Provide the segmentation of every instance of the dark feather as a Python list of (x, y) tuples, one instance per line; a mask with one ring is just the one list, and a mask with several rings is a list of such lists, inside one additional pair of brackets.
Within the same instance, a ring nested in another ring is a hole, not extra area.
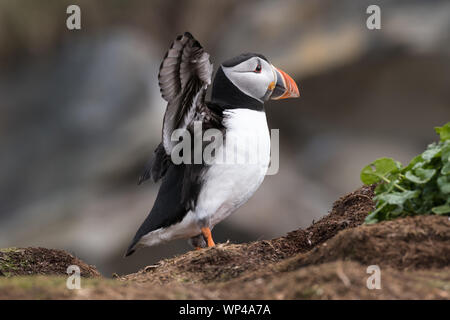
[(156, 182), (164, 176), (170, 163), (170, 157), (166, 153), (161, 142), (155, 150), (151, 159), (147, 163), (145, 167), (143, 172), (139, 178), (138, 185), (139, 185), (150, 178), (155, 182)]
[(209, 56), (196, 39), (188, 32), (176, 39), (167, 53), (161, 65), (158, 77), (162, 96), (168, 103), (164, 117), (163, 128), (162, 141), (167, 154), (169, 155), (174, 145), (170, 138), (175, 129), (184, 129), (196, 119), (201, 120), (198, 116), (202, 111), (207, 86), (211, 83), (212, 69), (212, 65), (209, 60)]
[(180, 128), (186, 129), (194, 120), (202, 121), (205, 114), (205, 98), (207, 85), (211, 83), (212, 65), (209, 60), (209, 56), (203, 49), (199, 42), (188, 32), (184, 34), (177, 37), (166, 54), (161, 64), (158, 78), (162, 96), (168, 103), (164, 118), (162, 142), (155, 151), (153, 157), (146, 165), (143, 172), (139, 178), (138, 185), (151, 177), (155, 182), (164, 176), (170, 161), (169, 157), (172, 149), (175, 143), (170, 140), (173, 130)]
[(152, 209), (147, 217), (138, 230), (125, 255), (125, 256), (129, 256), (135, 251), (135, 247), (141, 238), (146, 234), (157, 229), (166, 227), (182, 220), (186, 213), (184, 206), (181, 201), (183, 180), (185, 165), (175, 165), (171, 164), (168, 168), (158, 193), (156, 200)]

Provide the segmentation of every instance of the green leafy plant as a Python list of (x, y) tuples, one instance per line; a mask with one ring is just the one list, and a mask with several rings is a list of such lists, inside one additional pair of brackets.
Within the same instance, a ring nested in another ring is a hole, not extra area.
[(434, 128), (440, 136), (440, 141), (429, 145), (423, 153), (413, 158), (407, 166), (403, 167), (401, 163), (390, 158), (380, 158), (363, 168), (360, 176), (363, 183), (368, 185), (376, 184), (374, 200), (376, 204), (375, 210), (366, 217), (365, 223), (370, 224), (385, 220), (390, 220), (402, 216), (408, 216), (429, 214), (450, 215), (450, 122), (443, 126)]

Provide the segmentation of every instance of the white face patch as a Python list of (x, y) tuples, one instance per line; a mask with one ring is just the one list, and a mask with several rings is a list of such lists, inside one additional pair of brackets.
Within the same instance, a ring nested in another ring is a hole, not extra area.
[(226, 67), (222, 66), (223, 71), (229, 80), (239, 89), (245, 94), (262, 102), (264, 99), (269, 86), (272, 82), (276, 81), (276, 75), (271, 64), (270, 64), (265, 60), (258, 57), (253, 57), (233, 67)]

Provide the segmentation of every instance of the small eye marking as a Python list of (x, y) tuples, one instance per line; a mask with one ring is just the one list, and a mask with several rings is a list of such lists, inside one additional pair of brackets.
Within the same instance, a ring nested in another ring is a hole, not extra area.
[(258, 64), (254, 71), (256, 73), (260, 73), (262, 68), (261, 65), (262, 64)]

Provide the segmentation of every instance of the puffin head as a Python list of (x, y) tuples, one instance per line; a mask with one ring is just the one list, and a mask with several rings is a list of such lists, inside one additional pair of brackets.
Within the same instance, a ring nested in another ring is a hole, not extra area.
[(221, 64), (214, 79), (212, 91), (212, 100), (225, 106), (258, 109), (262, 109), (265, 101), (269, 99), (274, 99), (274, 100), (299, 97), (299, 91), (295, 82), (288, 74), (272, 65), (264, 55), (252, 53), (245, 53), (228, 60)]

